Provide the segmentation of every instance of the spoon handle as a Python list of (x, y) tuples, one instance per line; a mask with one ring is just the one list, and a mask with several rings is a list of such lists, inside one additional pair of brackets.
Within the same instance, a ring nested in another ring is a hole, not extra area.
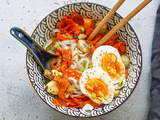
[(35, 41), (26, 33), (21, 29), (16, 27), (12, 27), (14, 28), (11, 28), (10, 32), (12, 36), (13, 36), (25, 46), (26, 46), (29, 51), (34, 55), (42, 67), (44, 71), (45, 68), (46, 70), (46, 67), (45, 62), (47, 58), (55, 56), (56, 55), (53, 55), (49, 53), (43, 48)]

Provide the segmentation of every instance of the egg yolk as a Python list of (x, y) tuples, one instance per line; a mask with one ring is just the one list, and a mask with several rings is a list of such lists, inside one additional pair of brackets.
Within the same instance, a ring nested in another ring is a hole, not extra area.
[[(94, 102), (99, 103), (103, 101), (103, 100), (107, 100), (108, 99), (109, 89), (108, 91), (108, 86), (100, 79), (94, 78), (92, 78), (88, 80), (86, 84), (85, 89), (87, 92), (89, 96)], [(94, 98), (92, 97), (92, 93), (93, 93), (97, 96)]]
[(124, 70), (125, 68), (123, 64), (121, 62), (117, 57), (116, 55), (112, 53), (107, 53), (109, 54), (104, 55), (102, 59), (102, 64), (101, 65), (103, 70), (108, 73), (108, 74), (111, 78), (112, 79), (118, 79), (124, 74)]

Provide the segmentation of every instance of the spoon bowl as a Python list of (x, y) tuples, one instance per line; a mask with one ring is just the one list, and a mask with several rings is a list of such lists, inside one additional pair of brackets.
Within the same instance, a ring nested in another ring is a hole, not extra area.
[[(32, 53), (44, 71), (44, 77), (45, 76), (46, 76), (45, 72), (46, 73), (50, 72), (48, 71), (51, 70), (51, 62), (54, 60), (58, 58), (59, 57), (47, 51), (42, 47), (34, 40), (25, 32), (21, 29), (17, 27), (12, 27), (14, 28), (11, 28), (10, 32), (13, 37), (14, 37), (19, 41), (25, 46), (26, 46), (28, 50)], [(53, 79), (49, 77), (48, 77), (46, 78)]]

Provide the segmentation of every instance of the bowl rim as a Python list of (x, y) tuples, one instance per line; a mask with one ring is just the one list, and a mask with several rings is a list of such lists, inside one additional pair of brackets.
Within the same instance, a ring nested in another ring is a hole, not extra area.
[[(45, 103), (50, 107), (56, 111), (62, 114), (72, 117), (85, 118), (83, 119), (88, 118), (90, 118), (99, 117), (103, 115), (105, 115), (109, 113), (110, 113), (118, 108), (125, 103), (132, 94), (136, 88), (139, 81), (142, 73), (143, 63), (143, 54), (140, 42), (138, 37), (135, 31), (131, 25), (129, 24), (129, 20), (126, 24), (127, 24), (131, 27), (130, 28), (134, 33), (138, 42), (139, 42), (139, 46), (141, 53), (141, 63), (140, 72), (136, 82), (133, 89), (132, 90), (128, 97), (126, 97), (126, 99), (122, 102), (121, 103), (121, 104), (115, 107), (111, 111), (105, 112), (102, 114), (94, 116), (76, 116), (67, 114), (57, 110), (51, 106), (44, 100), (41, 97), (35, 89), (33, 85), (29, 76), (29, 69), (26, 67), (27, 71), (27, 74), (30, 82), (34, 90), (41, 100)], [(33, 36), (34, 32), (42, 22), (45, 18), (54, 12), (58, 10), (67, 6), (79, 4), (92, 4), (100, 6), (109, 9), (107, 10), (112, 10), (108, 7), (97, 3), (91, 2), (75, 2), (77, 3), (73, 3), (65, 5), (64, 5), (54, 10), (45, 16), (37, 25), (33, 31), (31, 35), (31, 37)], [(27, 54), (29, 51), (27, 48), (26, 53), (26, 66), (27, 66)], [(123, 20), (124, 17), (119, 14), (120, 13), (115, 12), (115, 14), (119, 15)]]

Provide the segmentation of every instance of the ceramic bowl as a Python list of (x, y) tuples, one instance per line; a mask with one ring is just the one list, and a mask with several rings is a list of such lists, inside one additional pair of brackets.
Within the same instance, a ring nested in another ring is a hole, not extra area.
[[(102, 106), (91, 111), (83, 111), (80, 109), (74, 108), (60, 107), (56, 107), (52, 102), (53, 97), (52, 97), (47, 93), (46, 93), (44, 89), (45, 87), (45, 79), (43, 75), (43, 71), (42, 69), (36, 61), (32, 54), (27, 50), (26, 57), (26, 62), (29, 79), (34, 89), (40, 98), (48, 105), (55, 110), (59, 112), (70, 116), (81, 117), (93, 117), (103, 115), (108, 113), (120, 107), (130, 96), (133, 92), (139, 80), (141, 74), (142, 68), (142, 52), (139, 40), (135, 32), (129, 23), (128, 23), (122, 27), (117, 33), (122, 41), (125, 41), (126, 45), (126, 51), (127, 53), (130, 57), (130, 61), (129, 74), (128, 76), (126, 85), (121, 89), (119, 97), (113, 100), (110, 104)], [(73, 3), (75, 4), (70, 4), (57, 9), (52, 12), (45, 17), (38, 25), (33, 32), (31, 37), (34, 39), (42, 46), (50, 39), (51, 39), (51, 34), (57, 23), (61, 20), (64, 15), (68, 15), (70, 11), (75, 11), (79, 13), (81, 15), (86, 18), (99, 19), (103, 19), (110, 9), (107, 7), (98, 4), (92, 3)], [(108, 22), (109, 27), (112, 28), (117, 24), (124, 18), (117, 13), (115, 13)]]

